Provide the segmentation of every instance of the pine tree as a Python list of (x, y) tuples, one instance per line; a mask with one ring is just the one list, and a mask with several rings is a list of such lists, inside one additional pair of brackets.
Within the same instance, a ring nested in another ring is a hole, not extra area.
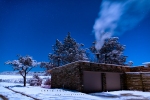
[(55, 45), (52, 46), (53, 53), (51, 53), (49, 54), (49, 58), (52, 63), (54, 66), (58, 66), (62, 65), (62, 58), (63, 60), (62, 55), (64, 50), (63, 45), (57, 38)]
[(86, 50), (84, 49), (83, 48), (84, 45), (76, 42), (75, 39), (72, 38), (69, 32), (68, 34), (65, 38), (63, 42), (64, 43), (60, 42), (57, 38), (55, 45), (53, 45), (53, 53), (48, 55), (50, 56), (49, 57), (51, 61), (52, 61), (55, 66), (58, 66), (70, 63), (76, 61), (83, 60), (85, 60), (83, 61), (88, 60), (86, 53)]
[(65, 38), (63, 44), (64, 51), (63, 54), (63, 59), (64, 57), (63, 62), (65, 64), (80, 60), (85, 60), (83, 61), (88, 60), (86, 53), (86, 51), (87, 50), (83, 49), (84, 44), (80, 43), (77, 43), (71, 36), (69, 32), (68, 34)]
[(96, 50), (95, 45), (96, 42), (93, 43), (92, 47), (90, 47), (91, 52), (94, 53), (97, 59), (97, 62), (102, 63), (110, 64), (125, 65), (126, 59), (128, 57), (123, 55), (123, 51), (125, 50), (125, 46), (120, 44), (118, 41), (119, 38), (117, 37), (111, 37), (113, 38), (106, 39), (104, 43), (104, 44), (100, 50)]

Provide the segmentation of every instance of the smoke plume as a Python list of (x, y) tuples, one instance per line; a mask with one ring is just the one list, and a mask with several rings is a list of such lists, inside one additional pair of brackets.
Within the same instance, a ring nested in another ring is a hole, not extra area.
[(137, 23), (141, 21), (148, 13), (150, 9), (150, 0), (103, 0), (101, 5), (100, 8), (99, 17), (97, 18), (93, 27), (93, 30), (95, 34), (95, 39), (96, 37), (97, 42), (95, 46), (97, 50), (100, 50), (104, 43), (104, 40), (111, 37), (117, 35), (117, 36), (122, 34), (126, 31), (132, 29), (135, 25), (136, 27)]

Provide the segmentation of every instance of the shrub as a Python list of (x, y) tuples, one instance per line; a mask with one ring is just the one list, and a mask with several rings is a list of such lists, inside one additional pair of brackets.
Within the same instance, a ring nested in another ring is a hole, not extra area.
[(41, 86), (43, 88), (47, 88), (47, 89), (51, 88), (51, 79), (49, 78), (44, 81), (43, 82)]
[(46, 81), (44, 83), (44, 85), (51, 85), (51, 79), (50, 78), (46, 79)]
[(36, 74), (34, 74), (32, 80), (31, 78), (29, 82), (30, 86), (41, 86), (42, 83), (42, 79)]

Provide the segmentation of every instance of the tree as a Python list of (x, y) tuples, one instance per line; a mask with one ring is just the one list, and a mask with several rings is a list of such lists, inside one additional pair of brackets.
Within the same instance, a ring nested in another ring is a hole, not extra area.
[(40, 67), (46, 69), (46, 71), (51, 69), (55, 67), (53, 63), (47, 62), (41, 62)]
[(131, 66), (129, 67), (133, 66), (133, 61), (128, 61), (127, 66)]
[(127, 56), (125, 56), (124, 57), (123, 52), (125, 48), (125, 46), (120, 44), (118, 41), (119, 38), (117, 37), (111, 37), (113, 38), (106, 39), (104, 43), (104, 44), (100, 50), (96, 50), (95, 46), (96, 42), (93, 42), (93, 44), (90, 48), (90, 51), (95, 54), (96, 58), (97, 58), (97, 62), (102, 63), (110, 64), (125, 65), (126, 60)]
[(87, 50), (83, 49), (84, 44), (78, 43), (71, 37), (70, 33), (68, 33), (68, 34), (65, 38), (63, 42), (64, 43), (60, 42), (57, 38), (55, 45), (51, 46), (53, 47), (53, 53), (48, 55), (50, 56), (49, 57), (51, 61), (52, 61), (55, 66), (58, 66), (70, 63), (76, 61), (82, 60), (86, 61), (85, 60), (87, 61), (88, 59), (86, 53), (86, 51)]
[(46, 71), (45, 75), (49, 75), (49, 71), (53, 68), (56, 67), (53, 63), (49, 62), (41, 62), (40, 67), (45, 69), (45, 73)]
[(85, 61), (86, 60), (87, 62), (88, 59), (86, 54), (86, 50), (84, 49), (83, 48), (84, 44), (80, 43), (77, 43), (71, 36), (69, 32), (68, 34), (65, 38), (63, 44), (63, 48), (64, 50), (63, 55), (63, 59), (62, 59), (64, 64), (70, 63), (76, 61), (81, 60)]
[(34, 59), (30, 56), (23, 56), (25, 57), (18, 55), (17, 58), (18, 56), (18, 60), (8, 61), (4, 63), (10, 65), (13, 67), (14, 71), (16, 71), (16, 69), (23, 78), (24, 84), (25, 87), (26, 85), (26, 76), (31, 69), (39, 65), (40, 63), (39, 64), (36, 60), (32, 60)]
[(63, 45), (57, 38), (55, 45), (52, 45), (52, 47), (53, 53), (49, 53), (49, 56), (48, 56), (50, 60), (53, 64), (54, 66), (58, 66), (62, 65), (62, 62), (61, 62), (63, 58), (62, 59), (63, 56), (62, 55), (64, 51)]

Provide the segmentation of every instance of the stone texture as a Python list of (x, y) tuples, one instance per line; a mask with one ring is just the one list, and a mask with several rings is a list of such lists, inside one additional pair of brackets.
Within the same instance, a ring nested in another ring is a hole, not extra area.
[(126, 75), (126, 81), (127, 89), (130, 90), (135, 90), (146, 91), (150, 91), (150, 73), (149, 72), (133, 73), (132, 72), (124, 74)]
[(129, 69), (131, 70), (129, 71), (134, 72), (150, 72), (150, 67), (138, 66), (135, 67)]
[[(130, 70), (131, 69), (127, 66), (121, 66), (110, 64), (101, 64), (86, 62), (73, 62), (75, 63), (71, 63), (57, 68), (53, 68), (51, 71), (49, 71), (51, 75), (51, 88), (62, 88), (74, 90), (81, 91), (82, 93), (83, 89), (83, 71), (89, 71), (106, 72), (112, 72), (123, 73), (127, 71), (128, 73)], [(106, 81), (105, 83), (106, 79), (105, 80), (106, 76), (104, 73), (103, 76), (103, 89), (105, 92), (106, 88)]]

